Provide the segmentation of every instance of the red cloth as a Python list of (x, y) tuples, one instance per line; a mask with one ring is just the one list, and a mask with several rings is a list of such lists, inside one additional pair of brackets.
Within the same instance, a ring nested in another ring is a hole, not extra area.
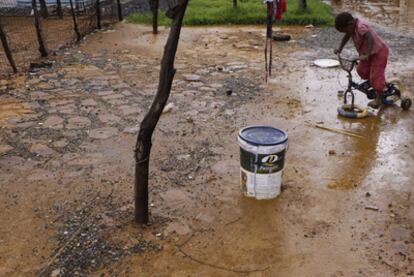
[(278, 0), (277, 3), (277, 8), (275, 16), (276, 21), (277, 20), (281, 20), (282, 18), (282, 14), (284, 14), (287, 10), (287, 4), (286, 0)]
[(367, 61), (362, 61), (358, 64), (357, 68), (357, 72), (362, 79), (369, 80), (372, 88), (378, 92), (382, 92), (384, 90), (386, 82), (385, 79), (385, 69), (387, 64), (389, 49), (388, 51), (388, 47), (384, 47), (374, 54), (370, 55)]

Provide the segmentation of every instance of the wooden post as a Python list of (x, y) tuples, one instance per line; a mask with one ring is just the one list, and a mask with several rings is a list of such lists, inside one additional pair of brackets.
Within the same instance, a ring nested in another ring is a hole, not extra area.
[(118, 15), (119, 21), (122, 21), (123, 20), (122, 9), (121, 3), (120, 0), (117, 0)]
[(64, 18), (63, 17), (63, 12), (61, 2), (61, 0), (56, 0), (57, 8), (57, 14), (60, 19)]
[(152, 11), (153, 15), (153, 34), (157, 34), (158, 32), (158, 16), (159, 0), (150, 0), (150, 7)]
[(189, 0), (178, 0), (178, 4), (175, 5), (171, 11), (167, 11), (167, 16), (170, 15), (172, 19), (171, 27), (168, 39), (164, 49), (163, 59), (162, 57), (158, 88), (157, 92), (149, 111), (145, 116), (141, 124), (137, 139), (135, 151), (135, 220), (139, 223), (148, 223), (149, 218), (148, 209), (148, 185), (149, 163), (150, 156), (152, 135), (169, 97), (173, 80), (175, 74), (174, 63), (176, 53), (179, 40), (182, 23), (186, 8)]
[(76, 34), (77, 38), (77, 41), (80, 41), (81, 40), (81, 36), (79, 31), (78, 28), (76, 16), (73, 4), (73, 0), (69, 0), (70, 2), (71, 12), (74, 26), (74, 30)]
[(36, 0), (32, 0), (32, 7), (34, 15), (35, 22), (35, 26), (37, 38), (39, 45), (39, 51), (42, 57), (46, 57), (48, 55), (45, 47), (43, 39), (41, 30), (39, 14), (37, 8)]
[(3, 27), (1, 23), (0, 24), (0, 39), (2, 43), (3, 48), (7, 58), (12, 68), (14, 73), (17, 73), (17, 68), (12, 56), (12, 54), (8, 44), (7, 37), (3, 29)]
[(100, 4), (100, 0), (96, 0), (96, 7), (97, 23), (97, 28), (100, 29), (101, 29), (101, 13)]
[(39, 0), (40, 6), (40, 13), (43, 18), (48, 18), (48, 10), (45, 0)]

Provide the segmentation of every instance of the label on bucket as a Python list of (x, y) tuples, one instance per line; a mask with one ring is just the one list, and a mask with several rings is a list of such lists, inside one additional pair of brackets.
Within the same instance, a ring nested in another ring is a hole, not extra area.
[(260, 174), (268, 174), (277, 172), (283, 169), (284, 165), (284, 158), (286, 149), (278, 153), (268, 154), (256, 154), (256, 155), (241, 148), (240, 151), (240, 157), (241, 167), (245, 170), (251, 172), (256, 172)]
[(241, 184), (242, 190), (245, 195), (249, 197), (254, 197), (257, 199), (270, 199), (275, 197), (279, 195), (281, 190), (282, 175), (282, 171), (270, 174), (257, 174), (241, 169)]

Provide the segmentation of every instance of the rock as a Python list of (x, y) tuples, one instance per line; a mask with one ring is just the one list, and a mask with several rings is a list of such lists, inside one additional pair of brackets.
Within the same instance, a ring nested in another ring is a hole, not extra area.
[(50, 275), (50, 277), (57, 277), (61, 275), (61, 269), (59, 268), (54, 270), (53, 270)]
[(69, 118), (68, 123), (66, 126), (67, 129), (76, 129), (88, 127), (91, 125), (91, 121), (86, 117), (83, 117), (77, 116), (75, 117)]
[(167, 235), (171, 233), (175, 233), (179, 235), (185, 235), (190, 233), (191, 231), (191, 230), (188, 225), (180, 223), (174, 222), (168, 225), (164, 232), (164, 235)]
[(334, 150), (329, 150), (328, 154), (331, 155), (336, 155), (336, 151)]
[(201, 77), (199, 75), (191, 74), (183, 74), (183, 78), (184, 76), (185, 80), (190, 81), (200, 81)]
[(171, 102), (167, 104), (164, 108), (162, 113), (168, 113), (172, 111), (172, 110), (176, 108), (175, 107), (174, 103)]
[(140, 128), (140, 126), (131, 126), (133, 127), (128, 127), (124, 128), (123, 132), (129, 134), (137, 134)]
[(6, 145), (0, 145), (0, 156), (5, 154), (9, 152), (14, 149), (12, 146)]
[(90, 131), (89, 136), (90, 138), (97, 139), (106, 139), (114, 136), (118, 133), (118, 129), (113, 127), (105, 127), (103, 128), (95, 129)]
[(365, 209), (374, 211), (378, 211), (380, 209), (378, 207), (372, 206), (366, 206)]
[(59, 129), (63, 128), (63, 119), (61, 117), (57, 116), (49, 116), (45, 121), (43, 124), (43, 127), (54, 129)]
[(82, 101), (81, 100), (81, 105), (87, 107), (92, 107), (97, 106), (97, 102), (95, 100), (91, 99), (87, 99)]
[(119, 117), (112, 114), (106, 113), (102, 114), (99, 114), (98, 117), (101, 122), (106, 123), (118, 123), (121, 119)]
[(176, 207), (177, 205), (184, 204), (187, 198), (186, 194), (182, 191), (178, 189), (172, 189), (165, 192), (161, 193), (161, 198), (166, 202), (168, 206), (172, 207)]
[(55, 151), (45, 145), (38, 143), (34, 144), (33, 144), (30, 149), (30, 152), (37, 154), (37, 155), (45, 157), (53, 155), (56, 153)]
[(214, 219), (215, 219), (214, 216), (211, 215), (207, 213), (203, 212), (201, 213), (199, 213), (196, 217), (196, 219), (209, 224), (213, 223)]
[(126, 105), (122, 105), (124, 106), (120, 106), (119, 108), (125, 116), (134, 114), (138, 114), (142, 113), (142, 111), (139, 107)]
[(68, 143), (66, 139), (62, 139), (62, 140), (57, 141), (53, 143), (53, 146), (57, 148), (61, 148), (65, 147)]

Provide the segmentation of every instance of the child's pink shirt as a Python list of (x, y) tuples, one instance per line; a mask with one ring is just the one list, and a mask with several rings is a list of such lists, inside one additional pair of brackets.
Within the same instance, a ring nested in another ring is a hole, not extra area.
[(353, 35), (352, 36), (355, 46), (357, 50), (360, 54), (366, 54), (366, 46), (364, 43), (364, 38), (363, 36), (368, 32), (370, 32), (372, 36), (373, 40), (373, 47), (371, 55), (376, 53), (384, 47), (388, 47), (384, 41), (382, 39), (366, 22), (362, 20), (357, 18), (355, 31)]

